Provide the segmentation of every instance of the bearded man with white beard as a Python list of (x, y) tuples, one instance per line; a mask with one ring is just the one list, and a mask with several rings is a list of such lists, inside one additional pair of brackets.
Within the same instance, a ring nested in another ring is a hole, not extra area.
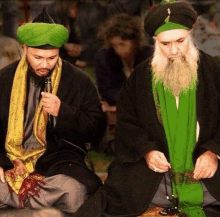
[[(153, 56), (136, 67), (134, 71), (122, 87), (117, 106), (116, 161), (110, 165), (107, 181), (102, 192), (102, 209), (106, 216), (153, 216), (144, 212), (155, 207), (160, 207), (160, 214), (164, 215), (169, 214), (188, 217), (219, 216), (218, 212), (209, 216), (207, 209), (220, 204), (220, 169), (218, 165), (218, 158), (220, 151), (220, 61), (199, 50), (194, 46), (190, 34), (197, 17), (196, 13), (190, 4), (186, 2), (170, 2), (163, 2), (149, 11), (145, 18), (145, 31), (155, 39), (155, 51)], [(97, 214), (89, 216), (101, 216)]]

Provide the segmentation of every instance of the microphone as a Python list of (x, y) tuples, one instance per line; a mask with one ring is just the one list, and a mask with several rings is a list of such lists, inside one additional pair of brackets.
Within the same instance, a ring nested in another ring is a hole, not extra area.
[[(52, 93), (52, 84), (51, 77), (46, 77), (45, 80), (45, 92), (50, 93)], [(48, 118), (50, 128), (53, 128), (55, 121), (54, 123), (54, 118), (50, 113), (49, 116), (49, 120)]]
[(52, 85), (51, 78), (50, 77), (46, 77), (45, 82), (45, 92), (50, 93), (52, 93)]

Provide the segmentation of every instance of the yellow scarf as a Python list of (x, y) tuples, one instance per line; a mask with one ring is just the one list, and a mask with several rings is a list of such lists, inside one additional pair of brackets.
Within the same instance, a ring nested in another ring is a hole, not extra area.
[[(26, 97), (27, 75), (28, 66), (25, 55), (21, 60), (17, 68), (13, 82), (13, 84), (10, 101), (10, 105), (8, 125), (5, 147), (7, 152), (7, 155), (12, 162), (17, 159), (22, 160), (28, 172), (23, 175), (16, 175), (6, 171), (5, 175), (7, 181), (9, 185), (16, 194), (18, 194), (24, 180), (27, 177), (34, 172), (37, 159), (43, 154), (46, 148), (46, 127), (48, 120), (48, 115), (43, 109), (41, 100), (37, 108), (34, 119), (33, 130), (38, 142), (41, 144), (41, 147), (27, 151), (24, 150), (22, 146), (24, 131), (24, 117)], [(57, 94), (58, 87), (60, 80), (61, 74), (62, 62), (60, 58), (53, 71), (51, 78), (53, 86), (52, 90), (52, 94)]]

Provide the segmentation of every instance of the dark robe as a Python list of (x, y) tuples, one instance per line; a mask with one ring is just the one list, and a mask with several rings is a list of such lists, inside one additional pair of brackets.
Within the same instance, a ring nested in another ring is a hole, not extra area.
[[(116, 150), (117, 160), (110, 165), (108, 169), (108, 177), (103, 188), (98, 191), (93, 200), (89, 201), (78, 210), (76, 217), (92, 216), (96, 217), (101, 216), (101, 209), (110, 216), (138, 216), (146, 211), (158, 188), (164, 174), (155, 172), (148, 168), (144, 156), (148, 152), (152, 150), (157, 150), (164, 153), (169, 162), (168, 147), (164, 129), (158, 120), (152, 90), (152, 77), (150, 64), (151, 58), (138, 66), (127, 81), (123, 85), (119, 98), (117, 106), (117, 115)], [(208, 149), (220, 156), (220, 99), (219, 95), (220, 91), (220, 61), (202, 52), (201, 51), (198, 72), (198, 80), (196, 100), (196, 114), (200, 127), (200, 134), (193, 153), (193, 162), (195, 163), (198, 157)], [(212, 178), (202, 180), (205, 185), (211, 194), (215, 199), (220, 200), (220, 169), (219, 166), (215, 174)], [(102, 208), (97, 206), (97, 211), (87, 209), (98, 196), (102, 194)], [(219, 216), (219, 212), (218, 214), (210, 216)]]
[[(103, 114), (101, 110), (100, 101), (98, 97), (96, 89), (89, 77), (80, 70), (63, 60), (61, 77), (57, 95), (61, 102), (59, 113), (56, 119), (56, 125), (54, 129), (49, 129), (48, 125), (46, 136), (47, 145), (45, 153), (39, 158), (36, 164), (36, 171), (40, 174), (47, 176), (50, 176), (58, 174), (64, 174), (72, 177), (76, 179), (86, 186), (89, 194), (94, 193), (98, 187), (102, 184), (100, 180), (85, 164), (86, 150), (86, 143), (98, 144), (99, 141), (105, 129), (106, 122)], [(6, 155), (5, 145), (5, 141), (7, 130), (9, 110), (10, 98), (14, 75), (19, 62), (15, 62), (0, 71), (0, 165), (5, 171), (14, 167)]]
[[(103, 48), (97, 52), (95, 56), (95, 63), (96, 71), (97, 85), (102, 99), (107, 101), (109, 105), (116, 105), (116, 102), (121, 88), (123, 84), (126, 79), (126, 77), (123, 71), (123, 66), (122, 62), (120, 58), (115, 52), (113, 48)], [(150, 57), (153, 53), (153, 47), (151, 46), (146, 46), (137, 51), (135, 58), (134, 67), (135, 67), (142, 62)]]

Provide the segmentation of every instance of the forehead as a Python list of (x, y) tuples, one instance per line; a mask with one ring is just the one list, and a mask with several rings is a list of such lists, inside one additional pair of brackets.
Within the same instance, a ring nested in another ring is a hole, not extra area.
[(59, 49), (50, 49), (48, 50), (35, 48), (29, 47), (27, 47), (27, 54), (30, 54), (38, 56), (45, 57), (45, 58), (58, 55), (59, 51)]
[(188, 36), (189, 35), (189, 31), (188, 30), (180, 29), (173, 29), (175, 30), (170, 30), (159, 33), (156, 38), (157, 38), (158, 41), (170, 42), (179, 40), (180, 38), (184, 38)]

